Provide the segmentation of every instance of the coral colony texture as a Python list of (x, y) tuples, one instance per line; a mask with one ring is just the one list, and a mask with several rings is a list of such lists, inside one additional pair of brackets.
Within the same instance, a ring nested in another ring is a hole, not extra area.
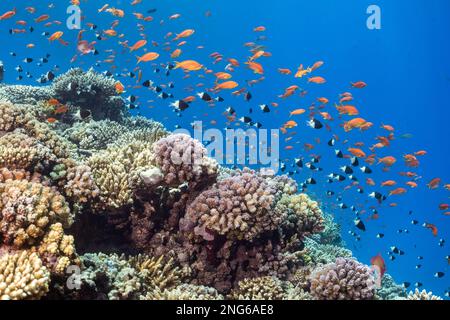
[[(295, 181), (285, 176), (277, 176), (268, 170), (254, 171), (249, 169), (233, 170), (220, 167), (214, 159), (208, 157), (202, 144), (186, 135), (170, 133), (159, 123), (140, 117), (130, 117), (121, 97), (115, 93), (115, 79), (89, 71), (73, 69), (57, 78), (50, 87), (13, 86), (1, 85), (0, 94), (0, 299), (117, 299), (170, 300), (265, 299), (307, 300), (354, 299), (403, 299), (426, 300), (438, 299), (430, 293), (416, 291), (408, 294), (388, 275), (384, 275), (381, 287), (377, 287), (374, 275), (370, 268), (352, 258), (352, 252), (344, 247), (339, 228), (329, 215), (323, 213), (319, 204), (304, 193), (298, 193)], [(58, 104), (64, 104), (69, 111), (61, 115), (54, 124), (44, 121)]]

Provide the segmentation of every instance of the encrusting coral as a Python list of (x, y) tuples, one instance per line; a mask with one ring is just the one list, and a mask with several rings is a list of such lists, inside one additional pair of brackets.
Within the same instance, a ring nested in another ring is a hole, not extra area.
[[(352, 259), (352, 252), (344, 247), (338, 226), (329, 215), (325, 215), (318, 202), (305, 193), (298, 193), (297, 183), (287, 175), (277, 175), (271, 170), (230, 169), (219, 166), (200, 142), (184, 134), (170, 134), (160, 123), (138, 116), (130, 116), (116, 80), (91, 70), (72, 69), (56, 78), (51, 85), (43, 87), (14, 86), (0, 85), (0, 299), (148, 299), (169, 300), (267, 299), (386, 299), (403, 298), (407, 295), (386, 274), (378, 291), (370, 268)], [(429, 294), (415, 292), (411, 297), (433, 297)], [(61, 115), (54, 115), (55, 107), (67, 110)], [(57, 118), (52, 124), (44, 120), (51, 114)]]

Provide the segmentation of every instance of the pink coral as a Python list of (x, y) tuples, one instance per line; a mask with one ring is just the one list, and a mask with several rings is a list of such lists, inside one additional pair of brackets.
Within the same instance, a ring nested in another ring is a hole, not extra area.
[(264, 231), (275, 229), (278, 224), (280, 219), (280, 215), (276, 215), (276, 211), (270, 212), (274, 203), (274, 199), (275, 189), (271, 188), (265, 180), (259, 176), (248, 172), (242, 172), (239, 174), (225, 179), (219, 182), (210, 188), (202, 192), (187, 208), (185, 218), (183, 222), (186, 230), (193, 229), (195, 234), (202, 236), (206, 240), (214, 240), (214, 234), (225, 235), (231, 239), (244, 239), (249, 240), (259, 235)]
[(373, 299), (376, 287), (373, 275), (369, 267), (350, 258), (337, 258), (335, 263), (331, 263), (317, 268), (313, 271), (310, 277), (311, 283), (311, 293), (314, 298), (321, 300), (366, 300)]
[(159, 166), (163, 173), (165, 182), (169, 185), (175, 186), (187, 182), (189, 183), (191, 188), (199, 185), (203, 185), (216, 178), (218, 169), (218, 165), (216, 161), (206, 156), (206, 150), (200, 142), (184, 134), (172, 134), (165, 138), (160, 139), (153, 145), (154, 159), (157, 166)]

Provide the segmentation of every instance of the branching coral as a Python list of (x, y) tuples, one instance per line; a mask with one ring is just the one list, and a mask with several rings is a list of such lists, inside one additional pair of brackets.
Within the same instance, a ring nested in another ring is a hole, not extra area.
[(216, 289), (209, 287), (202, 286), (198, 285), (186, 284), (182, 284), (172, 289), (160, 290), (156, 289), (150, 292), (145, 296), (141, 296), (141, 300), (222, 300), (225, 298), (220, 294), (218, 293)]
[(152, 153), (149, 144), (135, 142), (119, 147), (111, 147), (104, 151), (97, 153), (87, 160), (87, 164), (91, 167), (95, 182), (100, 190), (100, 201), (96, 204), (100, 209), (107, 210), (114, 210), (124, 206), (132, 204), (134, 195), (133, 191), (136, 186), (140, 182), (139, 173), (147, 170), (152, 167)]
[(442, 300), (442, 298), (433, 294), (432, 292), (428, 292), (425, 290), (420, 291), (416, 288), (414, 292), (410, 292), (407, 297), (407, 300)]
[(86, 165), (79, 165), (70, 168), (67, 170), (66, 183), (64, 186), (64, 190), (67, 197), (71, 199), (77, 203), (81, 203), (81, 204), (89, 202), (96, 198), (99, 194), (99, 190), (95, 183), (90, 167)]
[(60, 222), (66, 227), (70, 226), (73, 218), (69, 208), (63, 196), (53, 189), (36, 182), (30, 182), (26, 180), (8, 180), (0, 184), (0, 237), (3, 243), (20, 247), (27, 245), (33, 245), (39, 242), (45, 234), (51, 223)]
[(250, 279), (245, 279), (239, 282), (236, 289), (233, 289), (229, 297), (232, 299), (243, 300), (282, 300), (284, 296), (284, 292), (281, 281), (275, 278), (270, 276), (265, 276), (267, 277), (262, 277)]
[(145, 297), (150, 297), (154, 298), (154, 294), (161, 293), (166, 290), (170, 290), (181, 284), (180, 280), (181, 274), (179, 269), (175, 268), (171, 260), (165, 262), (163, 257), (157, 259), (146, 256), (141, 256), (133, 257), (128, 259), (124, 256), (101, 254), (86, 254), (81, 257), (84, 266), (79, 279), (79, 290), (92, 299), (109, 299), (113, 300), (122, 299), (139, 299)]
[(97, 73), (92, 69), (86, 72), (81, 69), (78, 68), (70, 70), (64, 74), (56, 78), (53, 82), (52, 88), (54, 92), (54, 97), (62, 103), (78, 107), (83, 110), (89, 110), (94, 120), (102, 120), (106, 119), (115, 120), (120, 120), (125, 112), (124, 102), (116, 91), (115, 86), (117, 81), (112, 78), (107, 77)]
[(60, 275), (64, 274), (69, 265), (79, 265), (79, 260), (76, 253), (74, 245), (74, 240), (73, 236), (65, 235), (62, 224), (60, 223), (56, 223), (51, 225), (48, 232), (38, 247), (38, 252), (46, 267), (53, 273)]
[(21, 169), (38, 171), (42, 171), (57, 161), (56, 156), (52, 154), (51, 150), (37, 140), (17, 130), (6, 134), (0, 138), (0, 166), (7, 167), (11, 169)]
[(37, 254), (29, 251), (20, 251), (22, 252), (7, 253), (0, 256), (0, 300), (7, 300), (39, 299), (48, 292), (48, 285), (50, 281), (48, 269), (43, 264)]
[(352, 257), (352, 253), (349, 249), (342, 247), (333, 245), (323, 244), (317, 242), (309, 238), (304, 238), (305, 250), (305, 255), (309, 257), (309, 263), (314, 265), (319, 264), (325, 264), (334, 262), (338, 257), (348, 258)]
[(376, 293), (377, 297), (378, 298), (382, 300), (397, 300), (406, 298), (406, 291), (404, 287), (395, 283), (393, 277), (386, 273), (383, 276), (381, 283), (381, 287), (377, 289)]
[(0, 100), (6, 101), (17, 104), (34, 104), (39, 101), (43, 101), (51, 99), (54, 95), (53, 90), (49, 87), (41, 87), (18, 85), (0, 85)]
[(285, 216), (283, 220), (283, 226), (286, 230), (286, 233), (290, 233), (294, 232), (303, 236), (306, 236), (323, 231), (323, 214), (317, 202), (310, 199), (306, 194), (302, 193), (303, 194), (290, 195), (282, 196), (279, 202), (278, 201), (276, 210), (281, 212)]
[(315, 299), (324, 300), (369, 300), (374, 298), (375, 292), (375, 281), (372, 273), (369, 267), (349, 258), (337, 258), (335, 263), (331, 263), (326, 265), (317, 267), (312, 273), (310, 277), (311, 285), (311, 293)]

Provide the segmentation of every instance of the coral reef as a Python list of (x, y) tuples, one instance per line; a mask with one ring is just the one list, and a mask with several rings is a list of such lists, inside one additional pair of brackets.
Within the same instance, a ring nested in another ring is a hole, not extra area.
[[(286, 175), (277, 175), (271, 170), (230, 169), (219, 166), (215, 160), (207, 156), (206, 148), (198, 141), (184, 134), (170, 134), (160, 123), (138, 116), (128, 115), (117, 80), (89, 70), (74, 69), (56, 78), (50, 86), (38, 87), (0, 85), (0, 299), (134, 299), (151, 300), (286, 299), (393, 299), (407, 297), (387, 274), (383, 277), (382, 287), (376, 291), (373, 277), (368, 267), (352, 259), (352, 252), (344, 247), (339, 227), (330, 215), (324, 214), (318, 202), (305, 193), (298, 193), (297, 183)], [(67, 110), (61, 115), (54, 115), (55, 105)], [(58, 119), (51, 124), (46, 120), (51, 114)]]
[(366, 300), (373, 299), (375, 294), (375, 280), (369, 267), (349, 258), (337, 258), (336, 262), (317, 267), (310, 276), (311, 286), (311, 293), (314, 298), (320, 300)]

